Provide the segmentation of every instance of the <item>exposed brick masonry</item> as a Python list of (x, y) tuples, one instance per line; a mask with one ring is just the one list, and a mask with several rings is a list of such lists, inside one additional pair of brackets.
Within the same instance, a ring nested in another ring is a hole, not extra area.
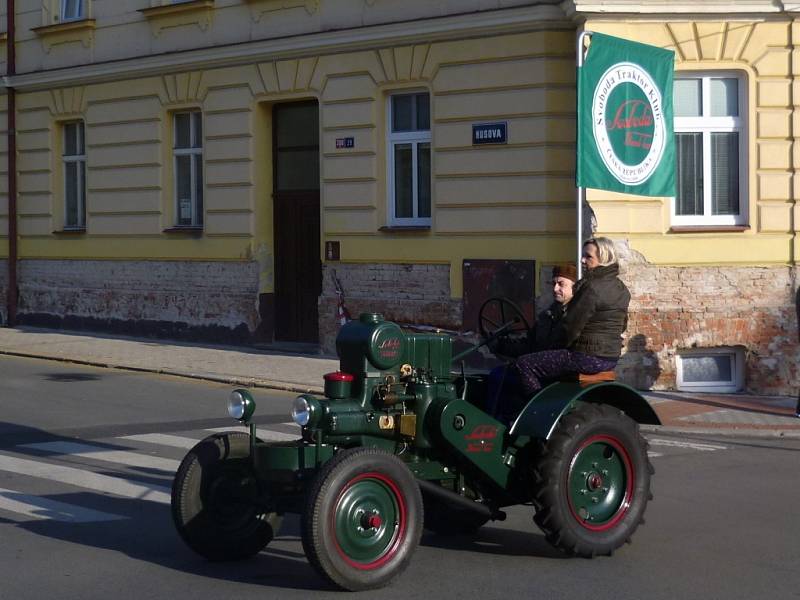
[(462, 312), (461, 299), (453, 300), (450, 294), (450, 265), (390, 264), (328, 264), (323, 266), (323, 291), (319, 301), (320, 342), (325, 353), (335, 353), (335, 339), (339, 327), (337, 317), (337, 297), (332, 274), (336, 275), (344, 291), (346, 306), (352, 317), (357, 318), (361, 312), (380, 312), (388, 319), (403, 324), (422, 324), (457, 330), (461, 327)]
[(258, 265), (254, 262), (146, 261), (23, 260), (20, 264), (20, 293), (19, 310), (21, 322), (38, 325), (98, 329), (140, 334), (148, 333), (156, 336), (223, 341), (248, 341), (257, 323)]
[(745, 387), (750, 391), (762, 394), (796, 394), (800, 385), (798, 332), (794, 281), (790, 267), (658, 267), (650, 265), (630, 264), (623, 266), (622, 277), (630, 289), (632, 297), (624, 354), (617, 371), (622, 380), (640, 388), (670, 389), (675, 387), (675, 356), (677, 351), (691, 348), (744, 347), (746, 359)]

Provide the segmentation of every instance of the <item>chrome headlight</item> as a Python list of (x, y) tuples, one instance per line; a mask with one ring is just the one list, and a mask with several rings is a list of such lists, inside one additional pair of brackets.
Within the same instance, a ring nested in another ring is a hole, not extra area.
[(302, 427), (304, 427), (309, 424), (313, 410), (311, 404), (307, 398), (303, 396), (298, 396), (293, 402), (291, 411), (291, 415), (294, 422)]
[(252, 416), (255, 409), (255, 402), (250, 394), (247, 390), (237, 389), (231, 392), (228, 403), (228, 413), (231, 417), (244, 423), (248, 422)]

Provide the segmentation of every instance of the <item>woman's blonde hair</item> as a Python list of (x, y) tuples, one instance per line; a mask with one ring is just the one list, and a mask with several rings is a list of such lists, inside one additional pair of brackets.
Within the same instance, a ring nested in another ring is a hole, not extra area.
[(599, 262), (599, 266), (608, 266), (617, 263), (617, 253), (614, 243), (611, 239), (604, 237), (599, 237), (595, 238), (590, 238), (584, 242), (584, 247), (589, 244), (594, 245), (597, 249), (597, 257)]

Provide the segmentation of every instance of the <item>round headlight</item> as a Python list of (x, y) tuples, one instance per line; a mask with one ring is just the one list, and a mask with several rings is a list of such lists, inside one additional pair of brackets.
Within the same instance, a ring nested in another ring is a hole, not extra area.
[(304, 396), (299, 396), (293, 401), (291, 415), (294, 422), (302, 427), (307, 426), (310, 420), (312, 408), (308, 400)]
[(253, 414), (255, 407), (254, 401), (250, 393), (245, 390), (238, 389), (231, 392), (228, 403), (228, 414), (235, 419), (243, 422), (247, 422)]

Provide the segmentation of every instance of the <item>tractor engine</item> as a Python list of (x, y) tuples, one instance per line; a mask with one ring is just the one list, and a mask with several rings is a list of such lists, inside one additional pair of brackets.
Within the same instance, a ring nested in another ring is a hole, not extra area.
[(325, 400), (304, 394), (295, 400), (293, 415), (296, 421), (304, 425), (304, 436), (310, 441), (345, 446), (364, 444), (363, 436), (385, 441), (387, 446), (404, 443), (419, 449), (430, 447), (430, 432), (426, 426), (426, 417), (434, 404), (455, 398), (456, 390), (450, 374), (452, 355), (452, 339), (446, 334), (406, 334), (395, 324), (374, 313), (366, 313), (342, 327), (336, 341), (337, 353), (340, 359), (340, 370), (326, 375), (324, 384)]

